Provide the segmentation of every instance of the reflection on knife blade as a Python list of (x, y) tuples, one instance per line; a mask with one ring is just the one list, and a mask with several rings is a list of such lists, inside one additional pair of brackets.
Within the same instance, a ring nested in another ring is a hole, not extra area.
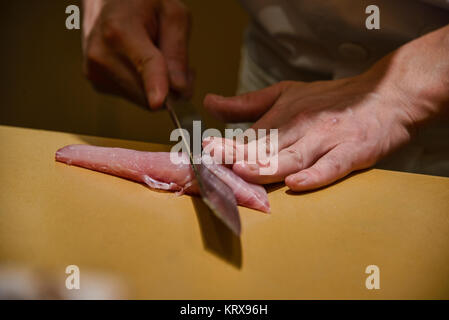
[[(183, 130), (181, 130), (181, 137), (186, 150), (188, 150), (191, 164), (195, 177), (197, 181), (202, 199), (209, 209), (231, 230), (239, 237), (241, 233), (241, 226), (239, 212), (237, 206), (237, 202), (231, 188), (222, 181), (214, 174), (200, 161), (193, 161), (201, 158), (201, 154), (192, 154), (190, 139), (184, 134)], [(181, 123), (177, 113), (176, 102), (175, 98), (169, 95), (165, 103), (166, 107), (169, 112), (173, 122), (178, 129), (182, 129)], [(190, 137), (193, 137), (192, 132), (189, 128), (184, 128), (190, 133)]]

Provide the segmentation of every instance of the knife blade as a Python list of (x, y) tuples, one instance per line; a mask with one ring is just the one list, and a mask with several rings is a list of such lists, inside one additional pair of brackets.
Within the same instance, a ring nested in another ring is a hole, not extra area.
[[(190, 137), (188, 138), (181, 129), (181, 138), (185, 148), (189, 154), (190, 164), (199, 188), (200, 194), (202, 200), (214, 215), (226, 225), (235, 235), (240, 236), (241, 232), (241, 225), (239, 213), (237, 206), (237, 201), (231, 188), (221, 180), (201, 162), (201, 147), (200, 154), (193, 154), (193, 143), (190, 143), (193, 136), (192, 114), (195, 114), (195, 109), (190, 101), (180, 100), (175, 97), (170, 93), (165, 101), (165, 105), (176, 128), (188, 130)], [(199, 114), (194, 117), (200, 119)], [(180, 117), (184, 114), (184, 119)], [(190, 115), (186, 116), (187, 111)]]

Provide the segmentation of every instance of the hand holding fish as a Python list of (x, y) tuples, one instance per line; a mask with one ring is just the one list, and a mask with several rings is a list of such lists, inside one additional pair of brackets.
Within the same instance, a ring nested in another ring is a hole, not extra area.
[[(356, 170), (368, 168), (409, 141), (416, 130), (430, 120), (446, 113), (449, 100), (449, 85), (447, 77), (449, 73), (449, 64), (446, 58), (449, 51), (449, 26), (409, 43), (381, 60), (365, 73), (354, 77), (337, 80), (307, 83), (290, 81), (279, 83), (261, 90), (235, 97), (227, 98), (215, 95), (208, 95), (204, 102), (206, 108), (218, 117), (226, 121), (256, 121), (252, 129), (279, 129), (279, 153), (273, 156), (278, 160), (278, 171), (272, 175), (261, 175), (258, 163), (235, 162), (232, 168), (235, 172), (249, 182), (261, 184), (283, 181), (294, 191), (304, 191), (326, 186)], [(213, 152), (224, 153), (223, 144), (234, 144), (235, 152), (247, 149), (237, 145), (233, 142), (214, 138), (216, 147), (207, 146)], [(214, 153), (214, 157), (224, 157)], [(242, 159), (238, 154), (235, 158)], [(442, 47), (441, 43), (448, 44)]]

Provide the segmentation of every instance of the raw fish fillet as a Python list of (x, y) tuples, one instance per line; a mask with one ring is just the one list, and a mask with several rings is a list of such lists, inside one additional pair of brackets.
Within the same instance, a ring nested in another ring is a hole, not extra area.
[[(175, 164), (171, 161), (169, 152), (145, 152), (119, 148), (110, 148), (85, 145), (70, 145), (58, 150), (55, 157), (57, 161), (72, 165), (78, 166), (144, 183), (152, 188), (191, 194), (199, 194), (192, 170), (188, 161), (187, 155), (180, 155), (187, 160), (180, 164)], [(247, 207), (268, 213), (270, 208), (266, 191), (264, 187), (246, 182), (227, 167), (209, 162), (206, 166), (220, 179), (232, 189), (239, 205)]]

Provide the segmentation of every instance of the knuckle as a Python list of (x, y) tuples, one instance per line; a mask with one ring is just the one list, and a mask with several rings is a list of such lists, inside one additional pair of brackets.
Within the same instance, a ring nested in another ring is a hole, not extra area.
[[(313, 123), (311, 121), (316, 118), (314, 112), (311, 110), (303, 110), (296, 115), (294, 116), (292, 124), (293, 123), (300, 123), (304, 125), (309, 125), (307, 124)], [(321, 132), (324, 131), (324, 130), (317, 128), (317, 132)], [(289, 105), (287, 104), (286, 106), (288, 107)]]
[(102, 37), (106, 42), (111, 43), (116, 43), (121, 40), (123, 31), (120, 25), (117, 21), (113, 20), (106, 20), (102, 25), (101, 31)]
[(157, 52), (151, 52), (153, 53), (148, 53), (147, 55), (139, 57), (133, 59), (134, 61), (135, 67), (137, 71), (139, 74), (143, 74), (145, 70), (146, 69), (147, 69), (152, 62), (161, 57), (163, 57)]
[(352, 131), (352, 140), (355, 142), (361, 143), (365, 142), (368, 138), (368, 136), (366, 128), (361, 125), (356, 124), (356, 125), (353, 126)]
[(368, 137), (367, 131), (363, 128), (360, 127), (356, 129), (355, 136), (356, 140), (360, 142), (364, 142), (367, 141)]
[(334, 115), (330, 115), (324, 122), (323, 128), (327, 131), (328, 130), (332, 130), (337, 127), (340, 123), (341, 121), (340, 117)]
[(352, 165), (353, 168), (360, 168), (360, 169), (373, 166), (380, 158), (379, 149), (373, 146), (368, 146), (360, 150), (359, 150), (353, 160)]
[(341, 172), (342, 168), (342, 163), (341, 159), (335, 156), (329, 156), (327, 160), (328, 168), (329, 172)]
[(285, 149), (285, 151), (284, 151), (290, 159), (297, 167), (299, 169), (303, 168), (304, 160), (303, 156), (302, 155), (299, 151), (295, 149), (289, 148), (290, 149)]

